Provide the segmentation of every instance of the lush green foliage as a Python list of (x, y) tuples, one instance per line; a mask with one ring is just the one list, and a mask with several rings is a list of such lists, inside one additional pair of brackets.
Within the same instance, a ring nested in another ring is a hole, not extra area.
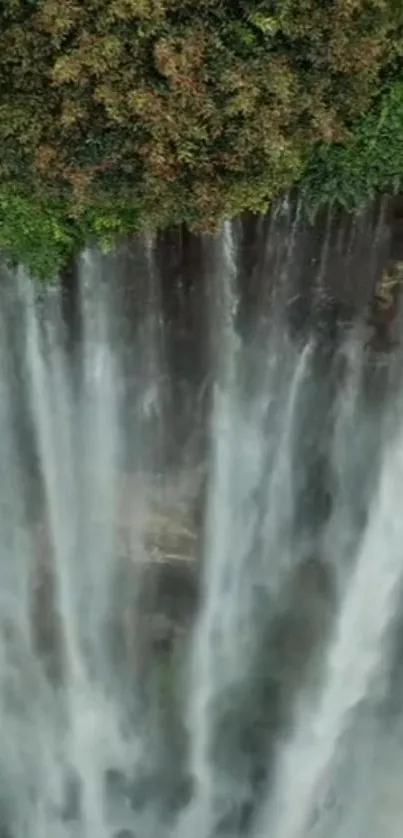
[(63, 209), (51, 201), (50, 197), (45, 201), (38, 198), (31, 193), (25, 195), (16, 191), (11, 183), (0, 187), (0, 250), (7, 253), (12, 262), (25, 264), (33, 274), (42, 279), (46, 279), (56, 275), (76, 246), (77, 233)]
[(382, 192), (400, 192), (403, 188), (403, 78), (385, 89), (375, 102), (373, 107), (353, 124), (349, 137), (344, 143), (320, 144), (313, 150), (307, 170), (303, 176), (301, 186), (307, 207), (314, 212), (320, 205), (339, 204), (350, 210), (358, 208)]
[(113, 236), (140, 229), (182, 222), (209, 229), (244, 210), (261, 211), (280, 193), (301, 180), (307, 196), (315, 203), (336, 198), (350, 206), (395, 181), (403, 170), (401, 155), (402, 95), (399, 81), (391, 83), (378, 103), (386, 78), (397, 78), (403, 47), (403, 3), (395, 0), (178, 0), (2, 0), (0, 14), (0, 245), (44, 276), (84, 239), (95, 235), (108, 245)]

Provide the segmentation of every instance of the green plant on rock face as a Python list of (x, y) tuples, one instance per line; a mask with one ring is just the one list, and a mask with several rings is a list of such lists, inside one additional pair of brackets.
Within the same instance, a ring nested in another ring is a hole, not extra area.
[(301, 189), (308, 206), (314, 211), (322, 205), (329, 204), (339, 204), (350, 210), (364, 206), (379, 193), (391, 191), (397, 192), (403, 187), (403, 80), (388, 84), (381, 93), (371, 110), (353, 123), (348, 140), (342, 144), (319, 144), (313, 151), (307, 169), (304, 173), (301, 182)]
[(47, 279), (55, 277), (75, 248), (75, 238), (73, 229), (68, 226), (62, 212), (45, 205), (41, 200), (21, 194), (16, 194), (11, 185), (0, 187), (0, 248), (12, 262), (22, 262), (31, 274), (39, 279)]

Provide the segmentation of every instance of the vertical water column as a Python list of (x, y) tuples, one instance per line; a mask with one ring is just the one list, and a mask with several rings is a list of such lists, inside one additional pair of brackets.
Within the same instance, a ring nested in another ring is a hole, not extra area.
[(65, 666), (67, 679), (81, 677), (82, 664), (69, 567), (75, 548), (77, 525), (77, 496), (75, 491), (73, 429), (71, 422), (73, 414), (63, 352), (60, 344), (61, 332), (56, 289), (42, 302), (37, 294), (37, 289), (24, 274), (20, 273), (18, 280), (24, 318), (27, 378), (29, 397), (36, 437), (44, 488), (45, 510), (45, 519), (54, 560), (54, 569), (58, 579), (57, 608), (62, 617), (63, 625)]
[[(113, 674), (107, 652), (107, 637), (116, 569), (116, 478), (120, 434), (119, 421), (120, 375), (111, 343), (112, 306), (104, 283), (97, 255), (86, 252), (80, 265), (83, 321), (80, 382), (73, 381), (64, 349), (64, 340), (58, 287), (47, 290), (40, 308), (35, 286), (24, 277), (20, 276), (20, 291), (25, 313), (26, 361), (32, 413), (36, 433), (46, 504), (45, 514), (51, 548), (51, 572), (54, 580), (55, 606), (62, 637), (63, 673), (59, 692), (58, 724), (62, 725), (52, 741), (49, 730), (45, 741), (53, 765), (74, 778), (79, 790), (77, 815), (81, 821), (84, 836), (108, 834), (104, 795), (104, 776), (108, 766), (126, 763), (127, 745), (122, 738), (120, 698), (113, 689)], [(51, 827), (42, 822), (43, 829)]]
[(185, 835), (189, 828), (196, 829), (201, 837), (209, 835), (215, 823), (217, 797), (225, 791), (218, 787), (212, 756), (212, 750), (215, 727), (214, 711), (217, 698), (233, 677), (233, 662), (236, 640), (232, 633), (233, 610), (231, 576), (236, 573), (235, 557), (232, 553), (232, 537), (235, 510), (234, 505), (234, 424), (236, 417), (237, 342), (234, 330), (234, 317), (237, 305), (235, 293), (236, 267), (232, 229), (228, 223), (217, 246), (217, 254), (211, 292), (211, 320), (213, 329), (212, 361), (215, 375), (211, 427), (211, 462), (209, 470), (208, 503), (205, 544), (203, 596), (202, 608), (195, 632), (189, 700), (190, 768), (194, 783), (193, 801), (179, 826)]
[(82, 383), (76, 408), (74, 439), (77, 456), (76, 490), (78, 499), (75, 552), (69, 562), (69, 580), (73, 595), (81, 654), (84, 662), (83, 680), (70, 684), (71, 706), (69, 757), (73, 768), (80, 781), (80, 812), (84, 835), (108, 835), (105, 789), (105, 773), (112, 766), (125, 767), (132, 743), (124, 740), (121, 726), (124, 715), (124, 705), (114, 678), (115, 673), (110, 646), (111, 619), (114, 614), (117, 566), (117, 530), (118, 469), (122, 439), (121, 409), (122, 379), (116, 323), (113, 262), (105, 262), (97, 252), (87, 251), (81, 256), (80, 281), (82, 321)]
[[(77, 698), (86, 682), (86, 667), (80, 641), (79, 623), (75, 600), (76, 594), (75, 584), (79, 583), (74, 574), (78, 516), (76, 484), (74, 469), (74, 411), (63, 349), (63, 333), (60, 314), (58, 287), (51, 288), (41, 295), (33, 283), (20, 271), (18, 278), (18, 289), (23, 315), (22, 320), (25, 336), (25, 359), (28, 400), (36, 438), (44, 499), (43, 526), (47, 536), (48, 552), (44, 559), (54, 580), (54, 602), (46, 602), (42, 621), (50, 620), (53, 607), (56, 617), (54, 625), (61, 633), (61, 645), (56, 644), (56, 654), (61, 656), (61, 682), (59, 690), (49, 699), (47, 687), (41, 675), (35, 698), (37, 715), (31, 717), (34, 721), (30, 737), (26, 734), (27, 740), (36, 756), (36, 770), (28, 780), (25, 805), (29, 800), (27, 816), (33, 836), (55, 828), (55, 823), (63, 806), (64, 780), (71, 763), (71, 738), (77, 712)], [(24, 811), (23, 798), (17, 810), (19, 821)], [(32, 783), (37, 792), (33, 798), (30, 789)]]
[(356, 555), (355, 566), (340, 606), (326, 654), (321, 690), (315, 703), (302, 702), (297, 708), (294, 728), (288, 741), (279, 750), (276, 783), (258, 834), (264, 834), (270, 828), (278, 838), (301, 838), (305, 835), (314, 812), (322, 804), (332, 778), (331, 774), (341, 737), (351, 723), (354, 711), (372, 688), (380, 667), (382, 656), (386, 650), (387, 632), (395, 612), (397, 596), (403, 573), (402, 554), (403, 523), (399, 510), (399, 499), (403, 486), (402, 431), (400, 427), (390, 442), (385, 444), (379, 488), (370, 506), (368, 522)]

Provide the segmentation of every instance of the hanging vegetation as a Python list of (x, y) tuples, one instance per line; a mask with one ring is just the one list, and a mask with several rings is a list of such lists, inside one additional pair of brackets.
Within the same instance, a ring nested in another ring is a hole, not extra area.
[(107, 244), (120, 234), (184, 222), (196, 229), (213, 229), (226, 217), (266, 210), (273, 198), (299, 183), (311, 205), (338, 200), (352, 207), (367, 200), (377, 190), (397, 186), (403, 174), (403, 69), (403, 5), (397, 0), (151, 0), (9, 0), (0, 4), (0, 246), (42, 276), (58, 269), (70, 251), (92, 236)]

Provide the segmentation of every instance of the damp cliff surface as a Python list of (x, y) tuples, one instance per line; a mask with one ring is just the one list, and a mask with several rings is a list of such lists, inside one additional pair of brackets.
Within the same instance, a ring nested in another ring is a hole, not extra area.
[[(292, 341), (304, 341), (309, 334), (322, 335), (325, 352), (331, 354), (350, 329), (359, 322), (368, 327), (368, 341), (374, 340), (374, 358), (393, 346), (398, 318), (397, 296), (394, 292), (377, 307), (377, 288), (385, 274), (399, 262), (402, 246), (399, 200), (386, 198), (362, 213), (354, 215), (338, 210), (325, 210), (318, 214), (314, 223), (307, 220), (297, 196), (280, 202), (269, 216), (247, 216), (230, 226), (236, 269), (234, 291), (237, 301), (236, 332), (245, 343), (256, 340), (256, 329), (280, 317)], [(123, 363), (127, 372), (127, 399), (131, 398), (130, 379), (133, 374), (132, 350), (139, 340), (147, 340), (147, 328), (154, 347), (147, 350), (142, 375), (152, 379), (157, 356), (161, 403), (159, 408), (164, 410), (165, 456), (183, 459), (185, 450), (196, 461), (198, 447), (203, 446), (203, 417), (209, 397), (214, 349), (211, 326), (215, 303), (214, 290), (217, 283), (217, 237), (191, 234), (185, 227), (178, 227), (149, 239), (139, 238), (124, 242), (116, 253), (102, 258), (98, 264), (102, 275), (113, 275), (118, 339), (125, 344)], [(78, 260), (61, 277), (63, 315), (67, 344), (77, 376), (80, 362), (73, 354), (81, 341), (79, 275), (80, 269)], [(148, 392), (148, 408), (152, 413), (152, 398), (156, 391), (154, 382)], [(400, 288), (398, 280), (393, 286), (395, 292)]]
[[(145, 581), (148, 600), (153, 589), (163, 616), (157, 636), (165, 623), (167, 635), (174, 631), (175, 611), (182, 614), (180, 586), (183, 582), (184, 613), (196, 608), (197, 571), (208, 479), (209, 429), (213, 383), (226, 349), (221, 342), (220, 309), (229, 303), (219, 297), (222, 270), (232, 274), (234, 339), (268, 363), (277, 352), (276, 339), (300, 347), (310, 338), (316, 343), (312, 361), (316, 379), (316, 417), (312, 422), (310, 396), (306, 407), (301, 401), (299, 419), (305, 454), (304, 474), (299, 477), (302, 519), (310, 515), (313, 527), (330, 513), (332, 485), (326, 450), (331, 429), (332, 406), (344, 375), (339, 349), (345, 339), (358, 328), (367, 352), (368, 399), (377, 400), (385, 388), (389, 374), (376, 371), (396, 341), (398, 281), (386, 301), (379, 290), (390, 266), (397, 264), (401, 246), (398, 202), (383, 201), (359, 216), (326, 211), (312, 224), (306, 222), (297, 199), (281, 203), (268, 218), (249, 216), (227, 228), (226, 239), (192, 235), (184, 227), (149, 239), (140, 238), (125, 242), (116, 253), (105, 256), (89, 252), (62, 274), (59, 287), (39, 290), (38, 309), (45, 331), (36, 335), (45, 353), (60, 352), (55, 371), (69, 417), (78, 404), (78, 421), (85, 406), (109, 362), (108, 350), (118, 355), (118, 369), (109, 368), (110, 399), (119, 405), (109, 421), (120, 426), (109, 503), (113, 504), (117, 531), (116, 551), (123, 561), (131, 557), (131, 535), (141, 517), (145, 529), (143, 551), (171, 593), (165, 597), (159, 581)], [(43, 472), (28, 394), (23, 387), (10, 401), (25, 470), (28, 501), (43, 556), (49, 552), (48, 522), (43, 512)], [(4, 340), (15, 380), (26, 383), (23, 354), (28, 350), (25, 329), (16, 330), (21, 313), (11, 280), (2, 282), (5, 296)], [(245, 397), (254, 392), (254, 373), (249, 360), (243, 362)], [(89, 488), (102, 479), (90, 457), (86, 479)], [(102, 531), (101, 515), (93, 502), (93, 525)], [(95, 393), (91, 409), (99, 412)], [(102, 432), (107, 433), (107, 412)], [(142, 472), (147, 473), (147, 493)]]
[[(327, 214), (309, 227), (292, 201), (270, 217), (228, 224), (217, 237), (194, 237), (185, 232), (127, 242), (113, 255), (87, 250), (59, 285), (43, 287), (3, 268), (0, 289), (0, 500), (1, 504), (0, 709), (5, 724), (0, 815), (10, 836), (45, 834), (116, 836), (122, 829), (141, 838), (166, 834), (167, 825), (176, 836), (266, 835), (269, 828), (276, 838), (300, 838), (308, 834), (378, 836), (381, 819), (396, 827), (399, 801), (379, 801), (388, 782), (387, 760), (403, 765), (398, 737), (403, 718), (400, 702), (401, 634), (401, 350), (399, 346), (399, 255), (387, 205), (356, 218)], [(378, 764), (367, 759), (379, 747), (384, 757)], [(385, 337), (386, 311), (393, 341)]]

